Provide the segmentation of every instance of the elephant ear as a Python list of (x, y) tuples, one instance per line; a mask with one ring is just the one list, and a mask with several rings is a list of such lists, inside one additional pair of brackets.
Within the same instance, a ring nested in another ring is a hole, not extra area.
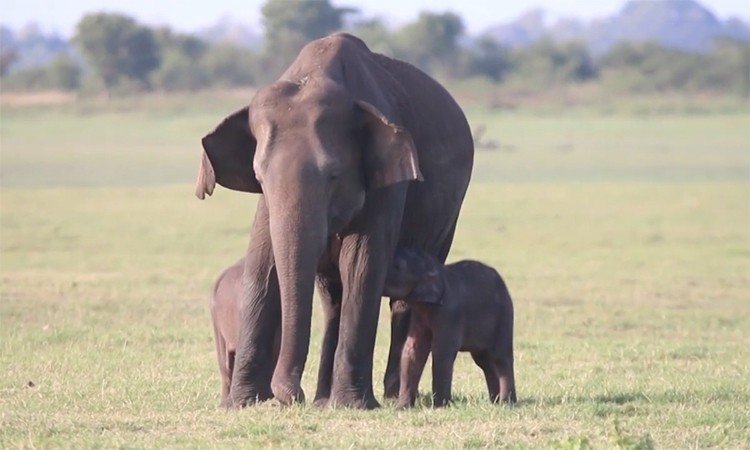
[(438, 269), (436, 271), (429, 273), (425, 280), (419, 283), (410, 295), (409, 299), (415, 302), (439, 305), (443, 303), (445, 288), (445, 281), (442, 274)]
[(249, 108), (245, 107), (224, 119), (216, 128), (202, 139), (203, 153), (196, 182), (196, 189), (195, 193), (198, 198), (204, 199), (206, 194), (211, 195), (216, 183), (229, 189), (246, 192), (260, 193), (262, 190), (253, 170), (253, 161), (257, 142), (250, 129), (249, 122)]
[(364, 140), (364, 160), (367, 188), (378, 188), (404, 181), (423, 180), (419, 167), (417, 150), (410, 132), (404, 128), (392, 122), (379, 110), (371, 104), (363, 100), (356, 100), (356, 104), (363, 114), (365, 135)]

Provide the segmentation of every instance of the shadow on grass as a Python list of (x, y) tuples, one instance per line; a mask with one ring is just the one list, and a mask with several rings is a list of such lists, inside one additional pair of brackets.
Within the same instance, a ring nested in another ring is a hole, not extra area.
[(560, 395), (548, 397), (527, 397), (519, 396), (519, 406), (552, 406), (572, 404), (616, 405), (620, 406), (635, 403), (672, 404), (721, 401), (731, 401), (750, 402), (750, 397), (739, 390), (735, 390), (728, 386), (724, 386), (709, 391), (687, 390), (670, 390), (654, 393), (631, 391), (596, 394), (585, 396), (574, 396)]

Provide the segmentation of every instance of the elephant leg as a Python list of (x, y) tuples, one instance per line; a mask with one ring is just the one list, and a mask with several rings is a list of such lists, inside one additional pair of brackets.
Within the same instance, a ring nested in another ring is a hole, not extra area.
[(269, 232), (268, 211), (262, 195), (258, 203), (245, 262), (243, 281), (245, 289), (241, 305), (242, 322), (236, 350), (235, 363), (230, 391), (230, 402), (232, 406), (239, 407), (272, 398), (271, 381), (276, 359), (275, 342), (280, 323), (280, 296)]
[(377, 189), (369, 192), (366, 204), (351, 233), (343, 238), (339, 260), (343, 289), (340, 331), (335, 357), (331, 401), (334, 405), (370, 409), (380, 406), (373, 395), (372, 380), (373, 356), (377, 326), (385, 277), (393, 256), (400, 229), (403, 207), (406, 195), (406, 182), (387, 189)]
[(214, 328), (215, 345), (221, 381), (221, 406), (227, 406), (228, 402), (231, 382), (231, 372), (229, 369), (229, 365), (227, 360), (226, 343), (216, 326), (215, 319), (214, 320)]
[(335, 353), (338, 342), (339, 327), (341, 310), (342, 288), (340, 277), (337, 273), (335, 277), (318, 276), (317, 282), (324, 312), (325, 328), (321, 352), (316, 393), (314, 403), (319, 406), (326, 405), (330, 397)]
[(404, 344), (400, 362), (400, 374), (401, 380), (397, 406), (400, 409), (410, 407), (414, 405), (418, 394), (418, 386), (430, 351), (432, 335), (430, 329), (423, 324), (412, 323), (408, 331), (408, 335)]
[(500, 387), (494, 363), (487, 352), (472, 352), (471, 355), (474, 361), (482, 370), (484, 374), (489, 396), (491, 402), (495, 403), (499, 401), (499, 397)]
[(517, 402), (514, 375), (514, 364), (512, 355), (502, 357), (495, 360), (494, 364), (500, 389), (499, 396), (499, 401), (513, 404)]
[(455, 360), (458, 350), (455, 343), (460, 341), (458, 336), (454, 337), (449, 334), (437, 332), (433, 338), (432, 349), (432, 372), (433, 378), (432, 382), (433, 392), (432, 394), (434, 407), (441, 407), (446, 406), (451, 402), (452, 377)]
[(517, 402), (514, 369), (513, 332), (513, 307), (509, 298), (502, 315), (505, 322), (501, 323), (500, 334), (497, 340), (498, 345), (494, 352), (494, 364), (500, 388), (499, 401), (513, 404)]
[(387, 365), (384, 378), (384, 394), (385, 398), (398, 398), (400, 381), (399, 369), (402, 351), (408, 334), (410, 319), (410, 312), (405, 301), (392, 299), (390, 303), (391, 311), (391, 340)]

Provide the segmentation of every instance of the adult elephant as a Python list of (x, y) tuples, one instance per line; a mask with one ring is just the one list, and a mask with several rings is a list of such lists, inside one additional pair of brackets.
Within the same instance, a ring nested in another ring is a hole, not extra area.
[[(300, 384), (309, 346), (313, 290), (316, 280), (323, 296), (326, 323), (316, 399), (337, 405), (361, 408), (378, 407), (372, 388), (372, 362), (381, 295), (386, 272), (397, 244), (424, 249), (443, 261), (447, 255), (470, 177), (473, 160), (473, 141), (465, 116), (450, 95), (435, 81), (411, 65), (371, 52), (361, 40), (348, 34), (337, 34), (308, 43), (278, 81), (260, 89), (247, 107), (227, 117), (213, 132), (203, 138), (204, 153), (195, 193), (201, 198), (213, 191), (216, 182), (229, 189), (262, 194), (258, 205), (245, 264), (246, 295), (243, 304), (243, 326), (238, 345), (231, 394), (235, 407), (274, 396), (283, 403), (305, 400)], [(392, 346), (386, 384), (388, 396), (397, 392), (397, 360), (408, 321), (405, 310), (394, 309)], [(273, 337), (280, 318), (282, 332), (280, 352), (274, 371)]]

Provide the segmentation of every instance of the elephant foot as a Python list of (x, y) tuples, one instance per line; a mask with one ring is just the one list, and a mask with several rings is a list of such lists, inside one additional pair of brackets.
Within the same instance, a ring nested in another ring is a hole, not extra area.
[(400, 401), (400, 400), (396, 403), (395, 408), (397, 410), (405, 410), (409, 409), (413, 407), (413, 404), (407, 400), (408, 401)]
[(380, 405), (372, 394), (368, 395), (346, 394), (339, 393), (332, 396), (328, 403), (331, 407), (358, 409), (369, 410), (379, 408)]
[(398, 377), (395, 377), (395, 380), (386, 378), (384, 385), (384, 397), (387, 399), (397, 399), (399, 394), (400, 387), (400, 383)]
[(314, 400), (313, 405), (318, 408), (323, 408), (327, 407), (330, 401), (330, 397), (316, 397)]
[(252, 390), (243, 394), (232, 394), (226, 401), (222, 402), (222, 406), (228, 409), (240, 409), (275, 398), (273, 394), (270, 390), (265, 390), (256, 392)]
[(451, 402), (449, 399), (441, 398), (437, 398), (433, 397), (433, 408), (443, 408), (449, 406)]
[(517, 399), (515, 393), (511, 393), (509, 394), (496, 396), (493, 402), (493, 403), (497, 403), (509, 406), (515, 406), (517, 403)]
[(305, 403), (305, 394), (298, 382), (297, 383), (288, 381), (278, 381), (274, 379), (271, 384), (274, 397), (283, 405), (290, 405), (294, 403)]

